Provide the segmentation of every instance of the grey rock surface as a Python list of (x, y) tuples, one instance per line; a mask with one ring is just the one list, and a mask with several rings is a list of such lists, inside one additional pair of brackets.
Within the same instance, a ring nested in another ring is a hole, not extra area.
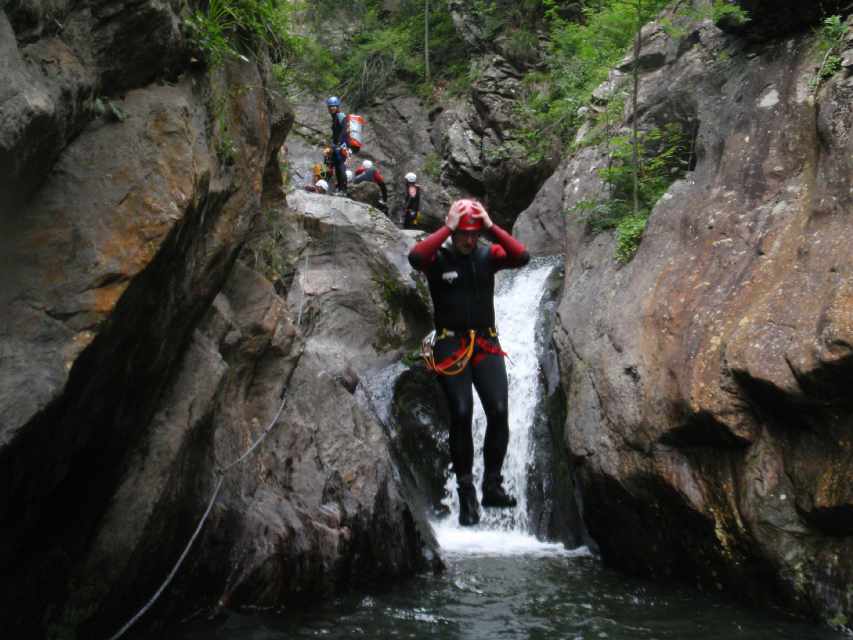
[[(149, 584), (141, 574), (108, 572), (97, 590), (81, 593), (74, 588), (92, 579), (84, 566), (103, 566), (104, 558), (85, 559), (87, 545), (96, 538), (127, 464), (148, 445), (189, 456), (186, 468), (190, 475), (201, 452), (185, 444), (193, 438), (161, 416), (161, 401), (177, 383), (175, 393), (194, 390), (202, 399), (214, 391), (219, 365), (204, 344), (196, 345), (190, 357), (201, 367), (211, 367), (212, 380), (177, 381), (174, 374), (196, 326), (222, 286), (260, 208), (262, 178), (273, 152), (274, 141), (286, 134), (286, 120), (272, 114), (255, 65), (230, 65), (211, 78), (187, 78), (174, 86), (153, 86), (130, 91), (121, 103), (124, 121), (94, 121), (67, 147), (41, 187), (16, 216), (2, 218), (3, 283), (2, 351), (9, 363), (0, 379), (3, 421), (0, 461), (3, 477), (1, 508), (4, 587), (17, 583), (11, 606), (4, 609), (5, 624), (25, 637), (44, 624), (83, 625), (87, 616), (103, 613), (102, 623), (117, 612), (103, 600), (117, 580)], [(198, 84), (213, 92), (241, 84), (244, 89), (225, 114), (233, 133), (233, 152), (240, 160), (224, 167), (212, 149), (217, 141), (208, 139), (206, 106)], [(170, 493), (168, 504), (182, 503), (184, 477), (177, 473), (156, 479), (144, 494)], [(174, 415), (187, 414), (186, 428), (193, 432), (203, 418), (184, 399), (173, 396)], [(150, 527), (136, 551), (157, 543), (157, 527)], [(136, 557), (130, 567), (163, 571), (159, 562), (141, 565)], [(103, 547), (109, 551), (135, 550), (124, 546), (113, 550), (109, 538)], [(78, 596), (87, 599), (84, 607), (71, 603)], [(173, 550), (166, 535), (163, 551)]]
[[(390, 217), (401, 224), (405, 185), (404, 176), (411, 171), (416, 174), (418, 183), (422, 188), (421, 209), (427, 228), (439, 226), (459, 189), (445, 187), (439, 179), (442, 163), (441, 158), (431, 139), (432, 124), (430, 115), (420, 100), (397, 87), (391, 90), (389, 94), (369, 105), (360, 113), (366, 120), (364, 146), (359, 154), (350, 157), (346, 164), (354, 172), (365, 158), (371, 160), (380, 171), (386, 183), (389, 195), (388, 208)], [(330, 119), (324, 104), (324, 97), (309, 94), (300, 96), (294, 103), (296, 118), (293, 134), (287, 141), (285, 159), (291, 187), (299, 189), (310, 181), (312, 165), (323, 160), (323, 148), (331, 142)], [(344, 110), (348, 112), (349, 106), (344, 103)]]
[[(364, 369), (397, 357), (430, 318), (404, 259), (411, 240), (373, 208), (347, 200), (343, 215), (325, 197), (309, 215), (285, 213), (278, 152), (293, 118), (267, 86), (268, 61), (228, 64), (173, 77), (173, 62), (183, 54), (177, 6), (143, 1), (127, 12), (125, 7), (18, 4), (0, 19), (0, 160), (2, 195), (14, 193), (16, 205), (0, 214), (0, 261), (2, 265), (0, 333), (0, 531), (4, 629), (16, 637), (45, 637), (46, 628), (83, 637), (107, 637), (137, 611), (163, 581), (205, 511), (221, 465), (239, 458), (273, 420), (285, 387), (289, 404), (256, 451), (228, 473), (200, 539), (150, 619), (223, 606), (279, 606), (285, 597), (312, 597), (441, 566), (430, 531), (406, 492), (382, 427), (352, 394)], [(290, 223), (296, 231), (284, 244), (281, 229)], [(355, 290), (342, 292), (342, 276)], [(299, 271), (306, 257), (310, 274)]]
[[(580, 482), (586, 523), (608, 564), (647, 576), (675, 576), (716, 589), (734, 591), (753, 601), (773, 600), (791, 609), (837, 623), (851, 617), (851, 502), (850, 399), (841, 389), (853, 379), (849, 250), (851, 194), (850, 84), (845, 70), (815, 91), (808, 36), (767, 44), (746, 56), (739, 42), (706, 24), (689, 36), (691, 43), (663, 66), (642, 75), (640, 97), (643, 126), (698, 122), (695, 171), (671, 187), (654, 209), (637, 256), (624, 267), (613, 260), (614, 239), (608, 234), (591, 235), (582, 220), (567, 218), (566, 276), (555, 337), (569, 406), (564, 436)], [(585, 149), (566, 167), (566, 209), (600, 190), (601, 149)]]

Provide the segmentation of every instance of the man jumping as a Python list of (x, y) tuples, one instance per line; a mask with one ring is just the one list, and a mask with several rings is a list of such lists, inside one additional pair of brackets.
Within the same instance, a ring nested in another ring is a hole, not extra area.
[[(450, 208), (444, 226), (414, 246), (409, 254), (410, 265), (426, 274), (434, 309), (435, 342), (427, 360), (428, 365), (436, 374), (448, 401), (451, 415), (450, 440), (451, 458), (456, 479), (460, 504), (459, 523), (464, 526), (478, 524), (480, 516), (472, 474), (474, 446), (472, 432), (473, 404), (472, 386), (476, 389), (485, 410), (487, 425), (484, 444), (484, 477), (482, 481), (482, 506), (507, 508), (516, 506), (516, 499), (504, 490), (501, 470), (509, 440), (508, 413), (508, 385), (503, 352), (498, 341), (493, 302), (495, 273), (502, 269), (522, 267), (530, 261), (526, 247), (492, 221), (482, 204), (474, 200), (457, 200)], [(489, 246), (477, 244), (484, 229), (497, 242)], [(442, 246), (450, 238), (449, 246)]]

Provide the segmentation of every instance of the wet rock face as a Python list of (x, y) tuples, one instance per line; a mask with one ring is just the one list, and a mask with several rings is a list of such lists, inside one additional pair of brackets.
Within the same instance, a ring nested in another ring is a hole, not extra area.
[[(293, 119), (266, 88), (265, 64), (234, 63), (157, 84), (148, 81), (166, 75), (182, 45), (171, 3), (148, 2), (128, 8), (7, 3), (0, 21), (0, 259), (0, 360), (0, 582), (9, 597), (0, 621), (14, 637), (45, 637), (46, 627), (81, 637), (107, 637), (135, 613), (168, 574), (208, 504), (220, 466), (239, 458), (271, 423), (270, 435), (254, 453), (228, 473), (201, 537), (159, 609), (161, 616), (216, 604), (274, 606), (296, 593), (316, 595), (438, 566), (433, 543), (400, 485), (383, 430), (352, 395), (363, 367), (397, 353), (430, 318), (412, 303), (420, 299), (404, 263), (409, 241), (383, 218), (373, 221), (362, 204), (342, 218), (320, 206), (282, 247), (280, 230), (257, 238), (273, 211), (284, 217), (278, 151)], [(306, 248), (324, 246), (304, 278), (298, 269)], [(341, 291), (341, 265), (350, 259), (353, 293)], [(274, 421), (285, 386), (291, 394), (279, 419)], [(107, 115), (97, 113), (95, 95)]]
[(420, 362), (402, 373), (395, 384), (393, 407), (394, 441), (408, 467), (414, 475), (416, 483), (434, 514), (443, 515), (447, 509), (441, 504), (447, 494), (445, 488), (449, 475), (450, 462), (449, 439), (450, 418), (445, 396), (432, 372), (428, 371)]
[[(699, 123), (696, 141), (697, 165), (685, 180), (675, 183), (655, 208), (635, 259), (622, 268), (613, 259), (614, 241), (608, 234), (590, 235), (581, 222), (568, 218), (566, 242), (567, 272), (555, 336), (569, 409), (564, 435), (580, 481), (586, 523), (609, 563), (640, 573), (683, 578), (759, 600), (772, 600), (826, 620), (851, 619), (853, 473), (849, 433), (853, 418), (850, 394), (842, 389), (853, 381), (853, 299), (850, 295), (849, 232), (853, 81), (843, 70), (815, 91), (809, 37), (764, 45), (753, 58), (739, 54), (740, 43), (705, 25), (691, 37), (697, 44), (668, 57), (667, 64), (642, 76), (640, 107), (647, 123), (660, 124), (687, 113)], [(602, 162), (602, 152), (591, 147), (566, 166), (565, 208), (599, 188), (587, 179)]]
[[(4, 278), (0, 292), (4, 309), (1, 351), (8, 356), (0, 382), (3, 421), (0, 454), (3, 484), (0, 500), (3, 574), (16, 583), (15, 606), (6, 609), (11, 629), (20, 629), (24, 638), (46, 619), (40, 607), (51, 607), (50, 623), (61, 621), (70, 585), (88, 582), (83, 553), (93, 538), (130, 459), (160, 432), (159, 406), (196, 326), (224, 282), (260, 205), (262, 176), (273, 151), (271, 144), (287, 130), (272, 131), (273, 115), (255, 65), (228, 66), (215, 77), (185, 78), (173, 86), (152, 86), (130, 91), (120, 103), (123, 122), (92, 121), (62, 153), (41, 187), (14, 215), (0, 218)], [(245, 87), (223, 114), (232, 130), (235, 160), (223, 168), (208, 136), (205, 92), (238, 85)], [(194, 469), (204, 452), (178, 443), (176, 453), (187, 456), (187, 469)], [(98, 611), (104, 591), (97, 591), (83, 605), (66, 611)], [(180, 504), (185, 491), (168, 483), (161, 489)], [(204, 419), (193, 406), (182, 410), (191, 414), (190, 426)], [(213, 392), (217, 383), (199, 383), (200, 397)], [(195, 354), (200, 367), (217, 362), (205, 360), (203, 351)], [(140, 493), (157, 493), (162, 477)], [(65, 618), (61, 623), (73, 629), (82, 620)], [(163, 567), (155, 561), (143, 566), (152, 572)], [(114, 581), (100, 582), (108, 592)]]
[(522, 145), (512, 138), (516, 128), (513, 116), (516, 102), (519, 98), (520, 73), (499, 55), (490, 55), (483, 58), (481, 76), (472, 84), (472, 104), (461, 102), (450, 106), (437, 115), (432, 132), (433, 141), (444, 159), (443, 175), (469, 194), (482, 199), (497, 223), (510, 229), (518, 214), (530, 204), (543, 182), (550, 176), (556, 166), (559, 154), (537, 161), (531, 161)]
[(563, 209), (564, 194), (566, 175), (565, 171), (558, 169), (545, 182), (528, 208), (521, 212), (512, 229), (514, 236), (525, 245), (530, 253), (535, 256), (556, 255), (563, 253), (563, 247), (567, 214)]

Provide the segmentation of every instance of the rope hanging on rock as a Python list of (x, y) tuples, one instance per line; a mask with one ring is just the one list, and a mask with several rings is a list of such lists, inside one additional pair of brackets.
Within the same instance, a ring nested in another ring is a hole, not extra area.
[(267, 436), (276, 424), (282, 412), (286, 402), (286, 386), (282, 391), (282, 401), (274, 418), (250, 447), (240, 456), (229, 464), (218, 467), (216, 471), (217, 481), (204, 513), (199, 521), (195, 530), (180, 556), (165, 580), (149, 600), (125, 625), (109, 638), (109, 640), (117, 640), (143, 616), (157, 600), (175, 576), (190, 550), (211, 512), (216, 499), (223, 485), (226, 473), (248, 457)]

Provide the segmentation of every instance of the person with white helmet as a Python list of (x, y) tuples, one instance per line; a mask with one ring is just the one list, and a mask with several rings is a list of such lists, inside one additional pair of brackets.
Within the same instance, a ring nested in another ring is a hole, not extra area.
[(364, 159), (360, 167), (356, 170), (353, 184), (357, 184), (363, 182), (372, 181), (379, 186), (381, 193), (380, 208), (385, 206), (388, 199), (387, 188), (384, 178), (378, 169), (370, 159)]
[(304, 190), (311, 192), (322, 194), (327, 194), (329, 190), (328, 182), (324, 178), (316, 181), (313, 185), (306, 185)]
[(346, 115), (341, 109), (341, 100), (336, 96), (331, 96), (326, 101), (327, 108), (331, 118), (331, 127), (332, 139), (331, 143), (333, 164), (335, 169), (338, 193), (346, 193), (348, 184), (345, 163), (348, 156), (348, 136), (346, 123), (347, 119)]
[(411, 228), (416, 226), (419, 222), (421, 188), (417, 183), (417, 178), (416, 174), (412, 172), (408, 172), (405, 176), (405, 187), (403, 212), (403, 224), (404, 228)]
[(347, 169), (345, 173), (346, 173), (347, 181), (348, 183), (352, 181), (353, 179), (354, 174), (353, 173), (350, 169)]

